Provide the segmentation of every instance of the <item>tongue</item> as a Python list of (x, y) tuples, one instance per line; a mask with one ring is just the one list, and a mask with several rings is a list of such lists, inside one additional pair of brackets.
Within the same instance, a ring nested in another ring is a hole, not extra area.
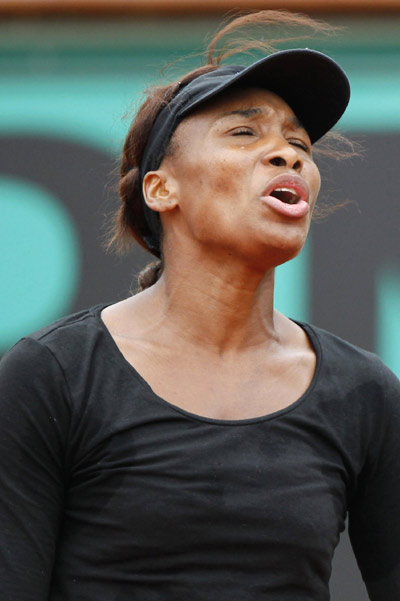
[(261, 198), (262, 202), (266, 204), (270, 209), (279, 214), (287, 218), (299, 219), (305, 217), (309, 213), (310, 207), (308, 203), (304, 200), (300, 198), (295, 201), (291, 203), (283, 201), (275, 195), (271, 194)]

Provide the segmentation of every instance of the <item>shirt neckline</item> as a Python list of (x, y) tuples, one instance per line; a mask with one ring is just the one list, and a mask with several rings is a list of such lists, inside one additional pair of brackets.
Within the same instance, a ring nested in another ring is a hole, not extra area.
[(213, 418), (190, 412), (177, 405), (170, 402), (156, 394), (149, 384), (130, 362), (129, 363), (120, 350), (109, 330), (101, 317), (101, 313), (110, 303), (97, 305), (90, 310), (91, 313), (100, 327), (109, 348), (121, 365), (141, 386), (157, 403), (178, 413), (193, 421), (198, 421), (221, 426), (242, 426), (255, 424), (276, 419), (292, 411), (298, 407), (309, 398), (318, 381), (322, 363), (322, 348), (317, 334), (314, 329), (310, 324), (301, 321), (290, 319), (304, 330), (310, 341), (316, 356), (316, 364), (312, 380), (307, 388), (301, 396), (292, 403), (285, 407), (276, 411), (260, 416), (249, 418), (234, 420), (226, 420)]

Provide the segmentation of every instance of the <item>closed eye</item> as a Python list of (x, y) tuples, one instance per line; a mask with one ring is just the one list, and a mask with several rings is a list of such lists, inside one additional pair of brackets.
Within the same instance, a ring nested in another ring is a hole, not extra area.
[(299, 148), (303, 150), (308, 153), (310, 150), (309, 146), (304, 142), (300, 140), (295, 140), (291, 139), (289, 140), (288, 140), (291, 145)]
[(253, 130), (247, 127), (242, 127), (240, 128), (236, 128), (236, 129), (232, 131), (232, 135), (235, 136), (243, 135), (247, 135), (251, 136), (255, 134), (254, 133)]

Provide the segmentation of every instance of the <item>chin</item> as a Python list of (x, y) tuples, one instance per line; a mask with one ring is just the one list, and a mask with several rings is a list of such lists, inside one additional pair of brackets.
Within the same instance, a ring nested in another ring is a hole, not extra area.
[(275, 236), (269, 238), (265, 246), (264, 257), (275, 266), (277, 266), (287, 262), (295, 258), (300, 253), (303, 248), (307, 238), (302, 230), (302, 232), (292, 233), (294, 235), (282, 237)]
[(302, 247), (291, 252), (287, 251), (288, 252), (272, 253), (268, 258), (268, 263), (271, 263), (271, 267), (277, 267), (290, 261), (294, 259), (302, 251)]
[(262, 273), (264, 273), (293, 259), (301, 252), (303, 245), (281, 247), (271, 246), (269, 245), (261, 250), (259, 249), (258, 253), (250, 253), (246, 255), (246, 261), (252, 270)]

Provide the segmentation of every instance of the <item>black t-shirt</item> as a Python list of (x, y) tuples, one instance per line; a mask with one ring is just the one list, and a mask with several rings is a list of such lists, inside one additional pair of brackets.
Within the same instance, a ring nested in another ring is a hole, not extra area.
[(308, 390), (296, 402), (275, 413), (253, 419), (226, 421), (196, 416), (159, 398), (122, 356), (100, 317), (101, 306), (61, 320), (19, 342), (2, 360), (0, 374), (0, 601), (328, 601), (331, 559), (348, 514), (353, 547), (372, 601), (400, 601), (400, 383), (378, 358), (318, 328), (302, 324), (317, 354), (317, 368)]

